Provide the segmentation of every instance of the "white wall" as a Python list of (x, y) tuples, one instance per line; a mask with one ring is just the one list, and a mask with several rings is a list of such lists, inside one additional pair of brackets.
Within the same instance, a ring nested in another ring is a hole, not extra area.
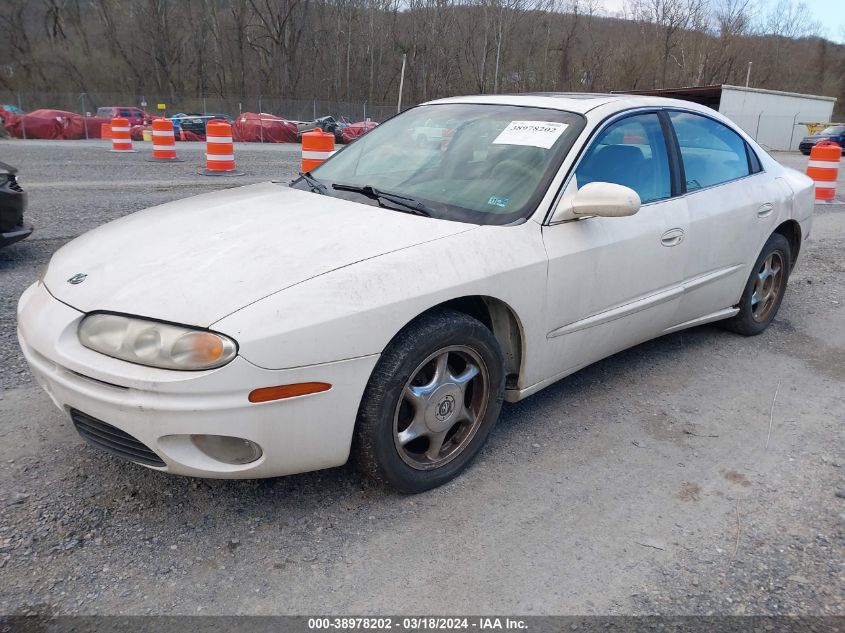
[(807, 135), (807, 128), (800, 123), (809, 122), (830, 122), (836, 98), (764, 90), (724, 85), (722, 89), (719, 111), (736, 123), (766, 149), (785, 150), (796, 150), (801, 139)]

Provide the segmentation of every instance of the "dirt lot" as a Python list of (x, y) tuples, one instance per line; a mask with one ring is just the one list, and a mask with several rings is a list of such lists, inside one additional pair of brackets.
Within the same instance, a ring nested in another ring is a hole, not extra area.
[[(236, 482), (195, 480), (163, 475), (88, 448), (31, 379), (16, 345), (14, 309), (18, 297), (59, 245), (92, 227), (147, 206), (216, 188), (293, 175), (299, 156), (295, 147), (237, 147), (237, 159), (246, 176), (229, 179), (198, 176), (202, 147), (179, 148), (187, 162), (172, 166), (145, 162), (146, 154), (113, 156), (99, 142), (0, 142), (0, 159), (20, 166), (22, 184), (31, 192), (29, 219), (39, 228), (31, 239), (0, 251), (0, 509), (0, 613), (118, 614), (457, 613), (582, 614), (844, 614), (845, 454), (845, 205), (818, 207), (812, 242), (806, 244), (777, 321), (763, 336), (747, 339), (705, 326), (645, 344), (592, 366), (517, 405), (505, 406), (500, 424), (474, 466), (453, 484), (409, 498), (372, 486), (344, 468), (273, 480)], [(797, 168), (807, 163), (798, 153), (777, 156)]]

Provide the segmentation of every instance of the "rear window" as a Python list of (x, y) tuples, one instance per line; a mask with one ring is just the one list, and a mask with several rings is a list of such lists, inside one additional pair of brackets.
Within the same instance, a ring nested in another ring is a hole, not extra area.
[(845, 134), (845, 126), (841, 125), (831, 126), (822, 130), (821, 134), (832, 135), (838, 135)]

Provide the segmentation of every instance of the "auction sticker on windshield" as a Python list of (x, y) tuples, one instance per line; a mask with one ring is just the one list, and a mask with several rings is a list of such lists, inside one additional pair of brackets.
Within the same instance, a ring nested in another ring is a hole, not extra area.
[(494, 139), (493, 144), (521, 145), (550, 149), (567, 128), (568, 124), (558, 122), (536, 121), (513, 121)]

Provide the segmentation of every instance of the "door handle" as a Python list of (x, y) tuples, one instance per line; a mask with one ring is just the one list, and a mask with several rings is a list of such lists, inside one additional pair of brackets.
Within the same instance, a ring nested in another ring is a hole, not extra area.
[(663, 246), (670, 247), (678, 245), (683, 241), (684, 233), (683, 229), (679, 228), (674, 228), (665, 232), (661, 237), (661, 243)]
[(771, 203), (765, 203), (758, 208), (757, 213), (758, 217), (765, 218), (772, 214), (775, 206)]

